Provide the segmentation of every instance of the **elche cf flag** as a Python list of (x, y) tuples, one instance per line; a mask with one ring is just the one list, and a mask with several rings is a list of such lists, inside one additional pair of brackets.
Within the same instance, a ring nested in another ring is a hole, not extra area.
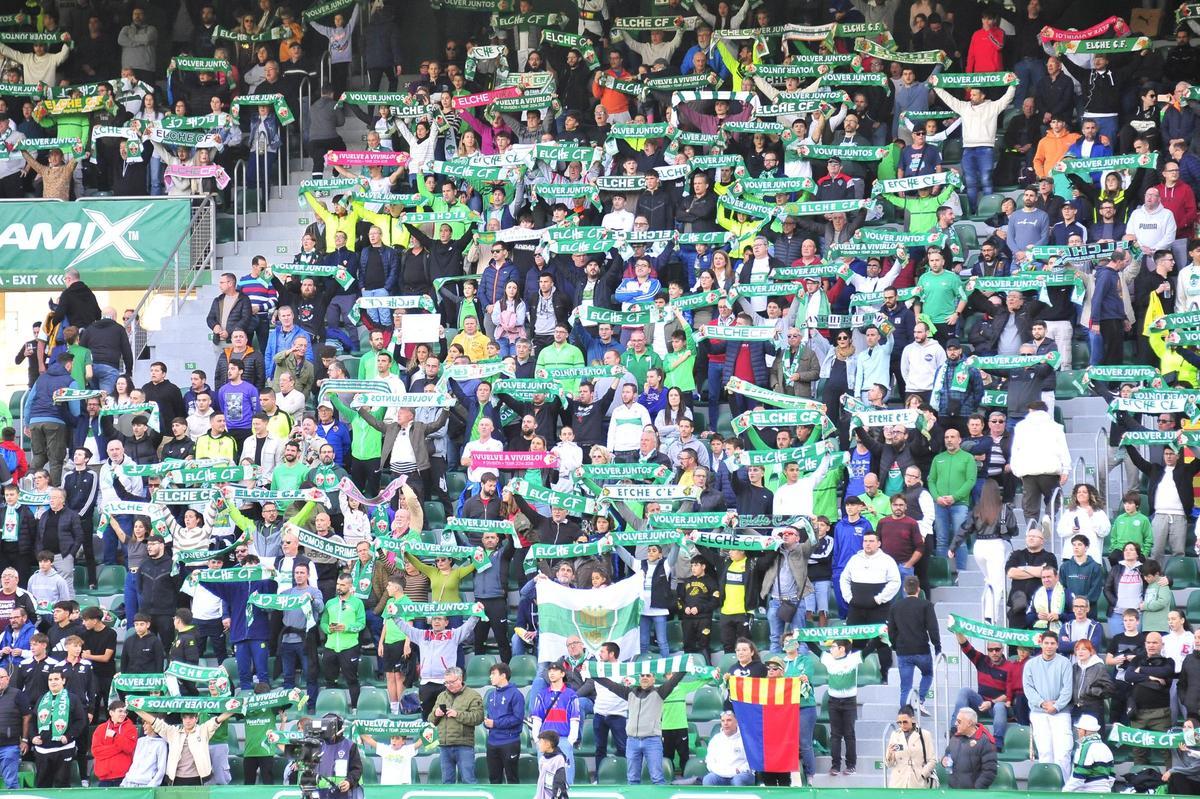
[(791, 772), (799, 770), (800, 706), (802, 683), (798, 677), (759, 678), (727, 676), (729, 696), (738, 723), (749, 768), (753, 771), (778, 772)]

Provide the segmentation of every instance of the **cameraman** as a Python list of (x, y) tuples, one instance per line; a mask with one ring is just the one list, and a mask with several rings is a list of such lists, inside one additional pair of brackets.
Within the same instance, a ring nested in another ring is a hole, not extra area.
[(363, 792), (360, 784), (363, 768), (357, 744), (345, 737), (343, 720), (334, 713), (323, 716), (321, 738), (323, 743), (319, 762), (316, 767), (321, 799), (361, 799)]

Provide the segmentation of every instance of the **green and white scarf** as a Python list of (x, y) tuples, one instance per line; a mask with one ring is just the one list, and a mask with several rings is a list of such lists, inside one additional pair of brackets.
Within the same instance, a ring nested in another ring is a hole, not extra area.
[(963, 184), (956, 171), (947, 171), (896, 179), (877, 181), (873, 186), (871, 192), (872, 196), (880, 194), (893, 194), (914, 191), (924, 188), (933, 188), (948, 185), (959, 187)]
[[(316, 620), (313, 614), (311, 595), (306, 593), (298, 594), (265, 594), (253, 591), (249, 598), (248, 605), (269, 611), (278, 611), (301, 610), (305, 619), (305, 630), (312, 629), (316, 624)], [(249, 618), (249, 608), (247, 614)]]
[(1107, 411), (1110, 418), (1115, 419), (1118, 412), (1128, 412), (1138, 414), (1177, 413), (1185, 413), (1190, 417), (1195, 415), (1195, 402), (1186, 396), (1170, 395), (1163, 395), (1159, 392), (1153, 392), (1145, 396), (1115, 397), (1110, 403)]
[(1151, 48), (1153, 43), (1150, 37), (1144, 36), (1134, 37), (1099, 39), (1090, 39), (1062, 42), (1056, 43), (1054, 47), (1056, 53), (1060, 55), (1065, 54), (1126, 53), (1137, 52)]
[(197, 483), (209, 485), (216, 483), (237, 482), (259, 478), (259, 468), (251, 465), (206, 466), (195, 466), (189, 465), (168, 473), (168, 477), (176, 484), (192, 484)]
[(1108, 737), (1108, 741), (1124, 746), (1150, 749), (1171, 750), (1176, 749), (1184, 744), (1184, 732), (1162, 732), (1137, 728), (1118, 723), (1113, 725)]
[(755, 450), (743, 450), (733, 455), (733, 462), (740, 466), (769, 466), (795, 462), (799, 467), (801, 472), (808, 473), (818, 469), (825, 453), (833, 449), (833, 442), (820, 441), (811, 444), (781, 449)]
[(612, 463), (608, 464), (584, 464), (580, 467), (585, 478), (596, 481), (613, 480), (655, 480), (668, 476), (671, 472), (670, 467), (661, 464), (651, 463)]
[(117, 416), (129, 414), (144, 414), (148, 416), (148, 426), (157, 432), (161, 432), (161, 422), (157, 403), (140, 403), (101, 408), (99, 416)]
[(428, 744), (435, 740), (436, 730), (435, 725), (423, 720), (404, 720), (393, 718), (382, 718), (369, 720), (362, 719), (351, 721), (351, 736), (358, 737), (366, 734), (380, 740), (394, 736), (404, 737), (408, 741), (420, 740)]
[(794, 408), (796, 409), (777, 410), (747, 411), (730, 420), (734, 433), (739, 435), (751, 427), (792, 427), (806, 425), (819, 425), (825, 417), (824, 411), (813, 408)]
[(135, 674), (117, 673), (113, 680), (113, 687), (121, 693), (142, 694), (158, 693), (168, 690), (164, 674)]
[[(56, 695), (48, 692), (38, 701), (36, 716), (36, 727), (37, 731), (49, 730), (53, 738), (65, 737), (70, 721), (70, 697), (65, 688)], [(49, 741), (44, 744), (49, 745)]]
[(647, 90), (654, 91), (668, 92), (698, 90), (714, 87), (720, 84), (720, 77), (714, 72), (709, 71), (704, 73), (656, 77), (647, 77), (643, 83)]
[(660, 677), (675, 673), (698, 674), (712, 679), (716, 679), (717, 669), (700, 661), (694, 655), (681, 654), (670, 657), (651, 660), (620, 662), (590, 662), (585, 666), (591, 678), (602, 678), (617, 681), (648, 675)]
[[(1167, 314), (1156, 319), (1152, 326), (1159, 330), (1174, 330), (1184, 328), (1193, 328), (1200, 327), (1200, 310), (1192, 310)], [(1153, 367), (1141, 367), (1153, 371)], [(1157, 371), (1154, 377), (1158, 376)]]
[(1013, 85), (1019, 85), (1019, 81), (1015, 73), (1009, 72), (989, 72), (985, 73), (943, 73), (930, 77), (929, 84), (946, 90), (976, 87), (997, 87)]
[(860, 625), (835, 626), (819, 628), (807, 628), (793, 631), (793, 635), (799, 642), (812, 642), (816, 643), (832, 640), (872, 640), (877, 639), (889, 644), (887, 624), (864, 624)]
[(601, 489), (599, 500), (609, 502), (617, 501), (630, 502), (655, 502), (659, 503), (684, 501), (698, 498), (700, 492), (693, 486), (682, 486), (674, 484), (656, 485), (632, 484), (616, 484), (605, 486)]
[(647, 520), (652, 528), (658, 530), (668, 529), (709, 530), (718, 529), (726, 526), (727, 512), (662, 512), (651, 515)]
[(911, 409), (883, 410), (875, 410), (863, 411), (853, 414), (851, 422), (851, 429), (858, 427), (868, 428), (879, 427), (900, 426), (911, 429), (916, 428), (921, 417), (920, 410)]
[(413, 310), (418, 309), (432, 313), (436, 310), (433, 301), (428, 295), (408, 295), (404, 296), (388, 296), (372, 297), (360, 296), (355, 302), (347, 316), (356, 326), (361, 320), (361, 311), (367, 309), (386, 309), (393, 310), (398, 309)]
[(817, 160), (827, 160), (835, 156), (843, 161), (868, 162), (874, 162), (879, 161), (888, 155), (889, 148), (860, 145), (831, 145), (801, 144), (795, 148), (802, 157)]
[[(275, 92), (275, 94), (251, 95), (242, 95), (233, 99), (230, 110), (234, 113), (239, 113), (242, 106), (255, 106), (270, 105), (280, 125), (286, 126), (295, 122), (295, 118), (283, 95)], [(290, 38), (290, 30), (288, 36), (283, 38)]]
[(516, 535), (515, 525), (512, 521), (499, 519), (494, 520), (465, 518), (452, 516), (447, 519), (443, 529), (443, 533), (462, 532), (483, 534), (487, 533), (494, 533), (498, 535)]
[(482, 607), (476, 603), (461, 602), (455, 603), (433, 602), (426, 602), (420, 603), (415, 602), (399, 606), (397, 616), (408, 619), (419, 618), (428, 618), (440, 616), (451, 617), (468, 617), (472, 616), (486, 621), (488, 618)]
[(248, 33), (232, 30), (218, 25), (213, 31), (212, 38), (213, 43), (221, 39), (242, 43), (266, 43), (293, 38), (293, 32), (289, 27), (278, 26), (260, 33)]
[(1061, 356), (1057, 349), (1043, 355), (987, 356), (972, 356), (965, 360), (968, 365), (987, 372), (1012, 371), (1032, 367), (1044, 363), (1056, 368)]
[(523, 566), (525, 574), (531, 574), (537, 571), (537, 560), (571, 560), (581, 558), (593, 558), (611, 553), (613, 548), (612, 543), (607, 537), (591, 543), (551, 544), (536, 543), (530, 546), (524, 559)]
[(1157, 169), (1158, 151), (1152, 151), (1145, 154), (1133, 154), (1105, 156), (1085, 158), (1065, 158), (1059, 161), (1054, 167), (1055, 171), (1070, 173), (1101, 172), (1115, 170), (1132, 170), (1141, 168), (1152, 169)]
[(912, 52), (903, 52), (891, 50), (884, 46), (865, 38), (856, 38), (854, 44), (855, 51), (863, 55), (886, 61), (893, 61), (906, 64), (929, 65), (941, 64), (944, 68), (948, 68), (952, 62), (951, 58), (941, 50), (932, 50)]
[[(1083, 376), (1083, 382), (1109, 382), (1150, 383), (1161, 378), (1161, 374), (1154, 367), (1141, 365), (1096, 365), (1088, 367)], [(1200, 312), (1192, 312), (1199, 316)]]
[(513, 494), (521, 495), (531, 502), (547, 504), (562, 507), (574, 516), (595, 515), (598, 511), (598, 505), (595, 500), (575, 494), (568, 494), (530, 484), (522, 478), (518, 478), (509, 482), (508, 487)]
[(655, 545), (661, 548), (672, 546), (682, 546), (685, 540), (679, 531), (669, 531), (657, 529), (650, 529), (637, 531), (617, 531), (610, 534), (614, 546), (634, 547)]
[(697, 531), (688, 534), (687, 538), (694, 546), (728, 550), (739, 550), (747, 552), (756, 552), (777, 551), (780, 545), (780, 540), (773, 537), (754, 534), (747, 535), (706, 531)]
[(735, 376), (730, 378), (726, 385), (726, 390), (740, 395), (763, 404), (779, 408), (816, 408), (825, 409), (822, 404), (812, 399), (784, 394), (760, 387)]
[(302, 18), (306, 21), (332, 15), (355, 4), (356, 0), (327, 0), (326, 2), (317, 4), (307, 9), (302, 12)]
[(171, 661), (163, 674), (192, 683), (207, 683), (211, 681), (224, 680), (228, 681), (228, 675), (223, 667), (209, 667), (185, 663), (177, 661)]
[(323, 537), (312, 531), (307, 530), (289, 522), (284, 524), (284, 531), (298, 537), (299, 543), (307, 549), (318, 552), (341, 561), (349, 562), (357, 558), (356, 548), (342, 541), (333, 540)]
[(973, 620), (951, 613), (948, 617), (948, 629), (953, 633), (957, 633), (968, 637), (1012, 645), (1030, 647), (1038, 646), (1037, 637), (1043, 631), (1004, 628)]
[(779, 207), (752, 201), (737, 197), (728, 192), (718, 197), (718, 207), (732, 213), (740, 213), (750, 217), (765, 220), (772, 220), (778, 212)]
[(299, 277), (333, 277), (343, 289), (349, 288), (355, 281), (354, 275), (341, 266), (334, 265), (295, 263), (280, 263), (268, 265), (268, 269), (271, 274), (278, 275), (293, 275)]
[(211, 713), (220, 714), (228, 712), (240, 713), (243, 706), (243, 700), (230, 697), (180, 696), (149, 697), (131, 697), (127, 703), (131, 709), (154, 713)]
[[(697, 342), (705, 340), (718, 340), (740, 342), (768, 342), (774, 340), (779, 333), (774, 325), (759, 326), (745, 325), (730, 326), (726, 325), (710, 324), (701, 327), (694, 335)], [(738, 295), (742, 294), (741, 289), (748, 289), (744, 296), (755, 296), (754, 285), (738, 286)], [(795, 292), (796, 288), (793, 284), (782, 284), (783, 290), (774, 293), (785, 294)], [(775, 287), (771, 284), (766, 284), (770, 289)]]
[(568, 33), (551, 29), (542, 29), (541, 34), (542, 43), (579, 50), (583, 58), (585, 64), (592, 72), (602, 68), (594, 48), (591, 39), (583, 35)]

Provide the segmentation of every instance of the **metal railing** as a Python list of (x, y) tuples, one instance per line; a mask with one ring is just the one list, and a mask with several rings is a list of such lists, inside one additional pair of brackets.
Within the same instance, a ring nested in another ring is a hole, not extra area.
[(1108, 488), (1111, 477), (1110, 473), (1113, 465), (1108, 446), (1108, 428), (1099, 428), (1096, 433), (1094, 444), (1096, 460), (1097, 490), (1100, 496), (1108, 507), (1112, 507), (1108, 495)]
[[(941, 721), (950, 707), (948, 667), (948, 663), (945, 653), (939, 653), (934, 660), (933, 668), (934, 672), (934, 687), (933, 706), (930, 727), (935, 743), (940, 740), (938, 736)], [(939, 691), (936, 686), (936, 677), (939, 667), (946, 676), (945, 683), (945, 690)]]
[(239, 253), (241, 244), (246, 239), (246, 230), (248, 226), (247, 217), (246, 186), (246, 163), (245, 159), (240, 159), (233, 165), (232, 176), (232, 213), (234, 221), (233, 241), (235, 253)]
[(332, 71), (330, 54), (327, 50), (322, 56), (318, 65), (318, 75), (319, 87), (323, 90), (326, 85), (332, 82)]
[[(888, 745), (892, 733), (898, 728), (895, 722), (888, 722), (883, 730), (881, 738), (881, 744), (882, 760), (884, 776), (884, 783), (887, 787), (891, 769), (888, 764), (887, 757)], [(937, 740), (935, 734), (935, 741)]]
[[(216, 202), (212, 196), (192, 196), (192, 219), (187, 229), (179, 236), (172, 253), (163, 264), (134, 309), (135, 318), (139, 317), (145, 307), (153, 298), (169, 292), (171, 297), (171, 315), (178, 314), (183, 303), (196, 286), (201, 275), (215, 268), (216, 248)], [(186, 263), (181, 263), (181, 254), (187, 241)], [(147, 331), (147, 343), (151, 345), (152, 331)]]
[(1060, 544), (1058, 532), (1058, 521), (1061, 514), (1064, 497), (1063, 486), (1056, 487), (1049, 500), (1048, 504), (1050, 529), (1045, 537), (1051, 545), (1049, 551), (1057, 555), (1060, 550)]

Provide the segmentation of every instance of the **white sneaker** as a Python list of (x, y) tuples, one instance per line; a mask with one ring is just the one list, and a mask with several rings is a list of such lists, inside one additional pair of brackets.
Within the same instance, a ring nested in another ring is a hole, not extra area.
[(920, 715), (925, 716), (931, 716), (931, 712), (923, 702), (919, 702), (917, 706), (918, 711)]

